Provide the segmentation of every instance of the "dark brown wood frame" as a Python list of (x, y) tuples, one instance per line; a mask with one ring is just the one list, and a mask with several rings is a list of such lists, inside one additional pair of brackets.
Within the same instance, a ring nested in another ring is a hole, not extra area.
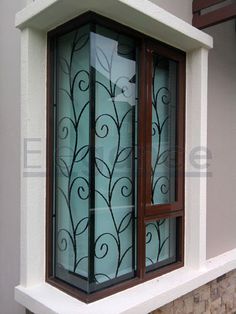
[(150, 42), (148, 46), (147, 56), (148, 78), (146, 83), (147, 87), (146, 106), (146, 121), (152, 121), (152, 99), (151, 95), (152, 83), (152, 76), (149, 74), (152, 73), (152, 65), (153, 55), (156, 54), (170, 59), (177, 62), (179, 66), (178, 75), (178, 90), (177, 101), (178, 105), (177, 120), (178, 129), (176, 138), (177, 142), (176, 161), (178, 166), (176, 175), (177, 179), (176, 194), (176, 202), (169, 204), (155, 205), (151, 204), (151, 164), (152, 130), (152, 126), (149, 122), (146, 127), (146, 176), (146, 202), (145, 212), (146, 216), (154, 215), (155, 216), (158, 211), (158, 214), (178, 211), (183, 209), (184, 197), (183, 179), (184, 159), (184, 131), (185, 108), (183, 100), (185, 92), (185, 83), (183, 79), (184, 75), (183, 71), (185, 68), (185, 57), (176, 53), (173, 49), (168, 48), (157, 42)]
[[(52, 285), (81, 300), (88, 303), (99, 299), (123, 290), (176, 269), (184, 265), (184, 170), (185, 116), (185, 53), (181, 51), (152, 39), (136, 31), (92, 12), (88, 12), (49, 32), (48, 37), (47, 74), (47, 172), (46, 217), (46, 281)], [(73, 30), (88, 22), (95, 22), (124, 34), (131, 36), (137, 40), (137, 44), (140, 48), (139, 69), (140, 69), (139, 98), (139, 109), (138, 158), (138, 224), (137, 257), (138, 255), (136, 277), (127, 281), (91, 294), (90, 295), (54, 277), (53, 270), (53, 245), (52, 241), (53, 227), (52, 215), (53, 201), (53, 132), (54, 128), (53, 123), (54, 120), (53, 115), (53, 85), (54, 44), (54, 38)], [(178, 168), (177, 179), (177, 203), (156, 206), (152, 206), (147, 203), (146, 177), (147, 173), (147, 161), (151, 159), (148, 155), (148, 142), (147, 137), (150, 130), (150, 112), (151, 108), (150, 95), (148, 92), (148, 88), (152, 74), (151, 67), (146, 65), (150, 63), (150, 52), (153, 50), (166, 57), (178, 62), (179, 66), (178, 79), (178, 126), (177, 137), (178, 147), (177, 160), (182, 166)], [(145, 223), (149, 221), (154, 221), (163, 218), (169, 218), (172, 217), (177, 217), (177, 258), (175, 263), (168, 265), (156, 270), (146, 273), (145, 264)]]
[(193, 18), (192, 22), (193, 26), (197, 27), (197, 28), (201, 29), (215, 25), (232, 19), (236, 18), (236, 3), (228, 4), (217, 9), (213, 9), (213, 10), (207, 13), (204, 13), (203, 10), (209, 8), (213, 7), (217, 4), (226, 2), (228, 0), (193, 0), (192, 9), (193, 7)]

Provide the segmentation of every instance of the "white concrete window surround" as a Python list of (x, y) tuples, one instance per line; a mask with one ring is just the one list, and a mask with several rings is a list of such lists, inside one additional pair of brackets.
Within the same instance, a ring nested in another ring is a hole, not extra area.
[[(21, 180), (21, 274), (20, 285), (15, 288), (15, 297), (17, 301), (33, 312), (42, 314), (53, 313), (67, 314), (80, 313), (147, 313), (161, 306), (236, 267), (236, 250), (206, 261), (206, 186), (207, 174), (193, 167), (190, 156), (195, 147), (207, 147), (207, 73), (208, 51), (212, 46), (212, 38), (152, 3), (147, 0), (39, 0), (31, 3), (16, 15), (16, 25), (21, 31), (21, 66), (21, 126), (22, 148), (21, 157), (22, 161)], [(45, 283), (45, 212), (46, 176), (45, 172), (46, 154), (46, 73), (47, 31), (89, 10), (96, 12), (135, 29), (170, 45), (186, 51), (187, 59), (186, 78), (187, 82), (186, 95), (186, 137), (185, 230), (185, 267), (139, 285), (88, 305), (76, 299)], [(31, 150), (31, 166), (26, 161), (26, 150), (29, 154), (31, 149), (25, 149), (25, 143), (38, 144), (37, 149)]]

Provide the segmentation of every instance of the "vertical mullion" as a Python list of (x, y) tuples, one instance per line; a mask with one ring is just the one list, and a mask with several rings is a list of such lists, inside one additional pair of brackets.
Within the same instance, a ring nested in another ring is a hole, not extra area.
[(184, 154), (185, 147), (184, 146), (185, 140), (184, 136), (185, 132), (185, 71), (184, 73), (185, 65), (185, 60), (180, 59), (178, 63), (178, 82), (177, 91), (178, 95), (177, 120), (177, 160), (176, 164), (177, 186), (177, 201), (180, 205), (182, 210), (184, 209), (184, 168), (185, 170), (184, 163), (185, 159)]
[(88, 287), (89, 293), (91, 288), (91, 284), (95, 281), (94, 271), (95, 247), (94, 248), (95, 242), (95, 108), (95, 70), (94, 66), (92, 62), (93, 58), (94, 49), (92, 49), (94, 45), (93, 41), (93, 37), (91, 36), (92, 32), (95, 32), (95, 24), (91, 23), (90, 26), (90, 66), (89, 64), (90, 70), (89, 87), (90, 89), (89, 94), (90, 92), (89, 99), (90, 97), (89, 108), (90, 112), (89, 116), (90, 122), (89, 120), (90, 127), (89, 129), (90, 135), (89, 165), (89, 223), (88, 248), (88, 257), (89, 255), (88, 264), (88, 276), (89, 280)]
[[(174, 174), (174, 187), (171, 183), (170, 186), (169, 202), (172, 203), (178, 201), (177, 190), (177, 186), (178, 180), (176, 168), (177, 166), (177, 151), (176, 147), (178, 142), (178, 117), (177, 119), (178, 113), (178, 78), (174, 74), (178, 73), (179, 65), (178, 63), (174, 63), (177, 68), (177, 72), (174, 71), (173, 67), (173, 63), (169, 62), (168, 70), (169, 70), (168, 88), (171, 94), (175, 95), (171, 97), (171, 99), (173, 98), (176, 103), (176, 107), (175, 110), (174, 115), (170, 105), (168, 109), (169, 111), (168, 116), (169, 114), (169, 120), (170, 122), (168, 128), (168, 133), (170, 134), (169, 145), (169, 154), (168, 166), (170, 182), (172, 182), (172, 177)], [(175, 168), (173, 172), (172, 168), (173, 169), (172, 159), (171, 157), (173, 153), (175, 157)], [(174, 148), (174, 153), (173, 151)]]
[(139, 98), (138, 125), (138, 188), (137, 202), (138, 214), (138, 257), (137, 261), (138, 266), (137, 271), (138, 276), (142, 279), (144, 278), (145, 270), (145, 226), (144, 219), (145, 215), (146, 195), (146, 189), (145, 191), (146, 181), (145, 177), (146, 175), (146, 170), (145, 168), (146, 160), (146, 100), (146, 44), (144, 38), (142, 42), (139, 64), (140, 64), (139, 79), (139, 91), (140, 89)]
[(55, 232), (58, 225), (57, 218), (57, 214), (56, 193), (55, 195), (57, 173), (56, 160), (57, 157), (56, 152), (58, 151), (57, 146), (57, 129), (58, 113), (57, 106), (58, 100), (57, 102), (58, 78), (58, 65), (57, 44), (57, 39), (54, 39), (53, 42), (54, 56), (53, 63), (53, 90), (54, 88), (53, 97), (53, 150), (53, 179), (52, 177), (53, 183), (53, 236), (53, 252), (54, 256), (53, 263), (53, 268), (55, 271), (56, 267), (56, 236)]
[(182, 210), (182, 217), (178, 218), (176, 237), (177, 237), (177, 245), (176, 249), (177, 257), (179, 261), (184, 262), (184, 244), (185, 224), (184, 193), (185, 171), (185, 165), (184, 167), (185, 161), (185, 90), (186, 80), (185, 76), (186, 60), (185, 56), (180, 58), (178, 64), (178, 73), (177, 96), (178, 101), (177, 112), (177, 154), (176, 159), (177, 191), (177, 201), (180, 205)]
[(150, 205), (151, 203), (151, 197), (152, 191), (151, 180), (152, 158), (152, 63), (153, 57), (152, 50), (148, 47), (147, 46), (146, 55), (147, 53), (146, 74), (146, 107), (146, 139), (145, 137), (146, 143), (146, 163), (145, 161), (146, 167), (146, 205)]
[[(132, 109), (132, 127), (131, 125), (132, 133), (131, 131), (132, 137), (132, 159), (131, 163), (132, 171), (132, 183), (133, 187), (132, 198), (132, 213), (131, 217), (132, 221), (132, 270), (135, 271), (136, 251), (136, 233), (135, 235), (136, 229), (136, 224), (135, 220), (136, 212), (136, 205), (137, 207), (136, 200), (136, 194), (137, 190), (136, 185), (136, 137), (136, 120), (137, 104), (136, 100), (137, 94), (137, 90), (135, 90), (135, 104)], [(137, 50), (136, 48), (136, 89), (137, 87), (137, 79), (138, 73), (137, 60), (139, 60), (138, 48)]]

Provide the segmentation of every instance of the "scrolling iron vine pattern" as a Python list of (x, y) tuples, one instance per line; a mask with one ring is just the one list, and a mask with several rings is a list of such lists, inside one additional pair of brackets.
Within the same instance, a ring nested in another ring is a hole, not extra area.
[[(118, 76), (114, 69), (114, 65), (117, 61), (118, 54), (117, 54), (119, 38), (117, 34), (115, 42), (111, 41), (110, 44), (111, 54), (107, 54), (101, 43), (98, 42), (95, 48), (96, 61), (98, 70), (95, 83), (98, 93), (105, 93), (104, 98), (110, 99), (110, 103), (111, 111), (102, 106), (102, 113), (96, 116), (95, 125), (95, 132), (97, 140), (101, 139), (104, 147), (109, 147), (110, 142), (115, 139), (115, 144), (109, 159), (101, 159), (98, 153), (95, 157), (95, 164), (96, 168), (107, 188), (104, 194), (96, 188), (95, 193), (101, 197), (107, 211), (109, 212), (113, 227), (113, 232), (100, 233), (95, 240), (95, 255), (96, 259), (102, 260), (109, 255), (109, 246), (116, 247), (117, 253), (117, 259), (115, 263), (115, 272), (111, 275), (99, 273), (100, 278), (104, 277), (110, 279), (118, 277), (124, 261), (134, 248), (132, 239), (128, 244), (124, 236), (130, 236), (129, 232), (134, 232), (134, 209), (133, 205), (134, 183), (131, 171), (134, 166), (134, 144), (133, 140), (134, 128), (132, 124), (134, 120), (135, 100), (132, 88), (135, 84), (131, 81), (134, 78), (123, 74)], [(117, 195), (119, 200), (123, 198), (125, 203), (126, 207), (132, 207), (124, 215), (118, 218), (115, 214), (115, 206)], [(123, 57), (132, 57), (134, 47), (130, 47), (124, 44), (119, 54)], [(126, 124), (133, 127), (130, 133), (130, 140), (127, 144), (127, 135), (125, 131)], [(101, 79), (98, 72), (102, 72), (106, 79)], [(123, 106), (126, 108), (119, 111), (119, 106)], [(95, 280), (98, 280), (98, 274), (95, 274)], [(128, 171), (123, 170), (128, 166)], [(133, 265), (131, 260), (131, 265), (127, 265), (128, 267)], [(112, 257), (110, 252), (110, 259)]]
[[(166, 243), (169, 241), (169, 236), (165, 236), (163, 240), (163, 231), (162, 227), (167, 228), (169, 227), (167, 226), (168, 220), (167, 219), (163, 219), (158, 221), (147, 223), (146, 228), (146, 247), (147, 245), (152, 244), (152, 240), (155, 244), (155, 249), (154, 253), (150, 251), (146, 250), (146, 264), (149, 265), (155, 264), (159, 262), (161, 257), (161, 255)], [(169, 257), (168, 255), (167, 258)]]
[[(154, 56), (153, 60), (154, 64), (153, 66), (152, 89), (152, 160), (151, 177), (151, 203), (153, 204), (162, 203), (163, 197), (166, 198), (166, 203), (169, 203), (170, 182), (169, 173), (162, 169), (168, 169), (167, 163), (170, 157), (170, 147), (166, 147), (162, 145), (164, 133), (168, 127), (168, 123), (170, 119), (168, 107), (171, 103), (171, 93), (168, 87), (164, 86), (160, 86), (158, 78), (159, 76), (169, 74), (164, 73), (160, 70), (163, 60), (164, 59), (158, 56)], [(149, 265), (158, 263), (162, 257), (162, 253), (169, 243), (169, 237), (166, 232), (163, 232), (163, 227), (168, 228), (168, 219), (163, 219), (161, 220), (149, 223), (146, 226), (146, 264)], [(152, 245), (153, 240), (157, 244), (155, 257), (149, 248), (147, 247)]]
[(151, 185), (152, 188), (151, 193), (151, 200), (152, 204), (156, 204), (161, 203), (164, 196), (165, 196), (165, 203), (169, 203), (170, 181), (168, 168), (167, 162), (170, 157), (170, 147), (165, 147), (164, 138), (164, 133), (168, 131), (170, 117), (169, 112), (169, 107), (171, 103), (171, 93), (168, 87), (164, 86), (160, 87), (158, 83), (158, 76), (168, 75), (168, 73), (161, 71), (160, 66), (163, 61), (161, 57), (155, 55), (154, 60), (154, 65), (152, 83), (152, 113), (152, 151), (153, 149), (152, 158), (152, 162)]
[[(81, 256), (78, 248), (83, 240), (88, 237), (89, 229), (96, 227), (91, 225), (88, 215), (76, 220), (77, 216), (74, 212), (72, 204), (76, 195), (80, 204), (82, 200), (84, 206), (94, 192), (94, 199), (103, 204), (103, 209), (110, 217), (114, 227), (95, 234), (94, 242), (88, 244), (94, 247), (94, 265), (108, 257), (113, 260), (114, 267), (112, 271), (108, 269), (108, 273), (94, 270), (94, 281), (98, 283), (119, 277), (122, 266), (127, 260), (127, 256), (133, 252), (134, 248), (133, 233), (130, 241), (124, 241), (127, 234), (134, 232), (134, 185), (132, 172), (134, 167), (134, 137), (131, 138), (130, 144), (126, 147), (122, 146), (124, 134), (123, 128), (126, 123), (134, 121), (134, 103), (128, 106), (125, 111), (119, 112), (116, 98), (117, 100), (121, 94), (127, 105), (130, 101), (130, 90), (133, 85), (132, 78), (124, 75), (117, 77), (114, 81), (113, 64), (117, 48), (115, 43), (111, 55), (107, 56), (105, 50), (100, 46), (96, 46), (95, 51), (96, 62), (103, 72), (106, 80), (96, 80), (99, 75), (95, 75), (95, 88), (104, 92), (111, 101), (112, 111), (106, 111), (105, 107), (102, 114), (96, 115), (94, 123), (95, 127), (94, 137), (96, 141), (106, 140), (105, 149), (109, 147), (109, 143), (114, 140), (114, 131), (116, 135), (116, 145), (109, 161), (99, 155), (99, 149), (90, 149), (90, 144), (80, 144), (80, 135), (82, 120), (85, 118), (91, 104), (88, 100), (81, 104), (81, 99), (85, 100), (91, 90), (89, 85), (91, 73), (85, 69), (74, 70), (75, 56), (88, 46), (90, 37), (88, 33), (80, 35), (76, 31), (71, 46), (70, 58), (60, 57), (60, 69), (67, 78), (68, 88), (60, 88), (60, 92), (65, 94), (68, 98), (72, 111), (71, 115), (61, 117), (57, 124), (57, 132), (61, 143), (70, 137), (70, 162), (62, 156), (57, 156), (56, 168), (58, 173), (66, 178), (67, 182), (66, 186), (58, 184), (57, 191), (64, 197), (69, 218), (69, 225), (58, 228), (57, 237), (57, 246), (60, 252), (70, 254), (74, 266), (69, 270), (75, 273), (79, 273), (79, 267), (84, 262), (88, 263), (88, 253)], [(83, 175), (82, 167), (89, 164), (89, 157), (94, 153), (95, 171), (95, 178), (105, 184), (95, 184), (94, 191), (90, 191), (89, 175)], [(131, 208), (122, 216), (117, 217), (114, 205), (118, 193), (118, 198), (126, 199), (127, 207)], [(131, 173), (121, 174), (122, 165), (127, 168), (127, 163), (131, 165)], [(130, 47), (123, 46), (123, 55), (131, 54)], [(128, 267), (134, 267), (134, 261), (132, 255)], [(99, 186), (107, 186), (106, 192)], [(84, 93), (85, 97), (75, 97)], [(116, 262), (114, 258), (114, 248), (116, 252)], [(79, 205), (75, 211), (80, 211)], [(110, 141), (108, 135), (112, 135)]]
[[(88, 177), (81, 172), (78, 176), (77, 171), (78, 167), (82, 166), (84, 161), (88, 161), (89, 151), (89, 144), (84, 145), (80, 145), (79, 131), (82, 120), (89, 106), (88, 96), (89, 84), (89, 74), (88, 69), (81, 69), (74, 71), (73, 65), (76, 54), (87, 48), (89, 41), (89, 34), (80, 35), (77, 31), (71, 44), (71, 52), (68, 60), (64, 57), (60, 56), (58, 73), (61, 72), (68, 86), (64, 83), (59, 85), (59, 98), (65, 96), (66, 101), (62, 101), (62, 105), (70, 106), (68, 115), (63, 114), (57, 122), (56, 179), (56, 194), (60, 194), (64, 198), (66, 210), (68, 213), (69, 220), (63, 227), (63, 219), (66, 213), (61, 213), (65, 208), (58, 208), (56, 214), (63, 217), (57, 232), (57, 247), (60, 253), (67, 252), (72, 249), (73, 255), (67, 266), (70, 271), (76, 272), (80, 264), (88, 260), (88, 254), (80, 256), (78, 252), (78, 243), (82, 235), (88, 232), (88, 224), (89, 226), (88, 216), (83, 217), (77, 222), (75, 218), (73, 197), (76, 190), (78, 196), (83, 203), (89, 198), (89, 184)], [(81, 93), (85, 93), (85, 103), (76, 103), (76, 88)], [(73, 143), (70, 142), (73, 138)]]

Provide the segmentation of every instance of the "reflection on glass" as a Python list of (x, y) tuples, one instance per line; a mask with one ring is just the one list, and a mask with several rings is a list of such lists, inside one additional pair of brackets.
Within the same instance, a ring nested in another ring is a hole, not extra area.
[(90, 32), (90, 24), (74, 32), (62, 36), (58, 39), (57, 46), (56, 86), (55, 133), (54, 226), (55, 276), (87, 292), (93, 291), (134, 276), (136, 255), (135, 246), (135, 158), (134, 154), (136, 137), (135, 121), (136, 117), (137, 82), (136, 67), (136, 50), (135, 43), (132, 39), (96, 25), (94, 32)]
[(95, 134), (95, 200), (94, 204), (95, 210), (95, 247), (94, 274), (97, 282), (102, 282), (131, 273), (134, 267), (134, 241), (133, 237), (134, 217), (134, 183), (133, 179), (134, 155), (134, 126), (136, 98), (136, 70), (135, 49), (134, 40), (97, 26), (97, 33), (91, 33), (91, 60), (95, 73)]
[(54, 216), (54, 232), (55, 276), (63, 280), (82, 287), (85, 291), (88, 284), (81, 279), (88, 277), (89, 269), (88, 259), (89, 251), (88, 241), (89, 229), (89, 169), (88, 167), (90, 155), (88, 126), (90, 121), (89, 114), (89, 59), (90, 43), (89, 26), (84, 26), (79, 30), (60, 37), (57, 42), (57, 62), (55, 74), (57, 75), (55, 86), (56, 99), (55, 118), (55, 145), (54, 162), (55, 166), (54, 193)]
[(172, 218), (168, 219), (163, 219), (151, 222), (146, 223), (146, 270), (149, 271), (156, 269), (175, 262), (176, 260), (176, 218)]
[(176, 199), (176, 182), (176, 132), (177, 134), (176, 125), (177, 101), (177, 90), (176, 86), (177, 78), (177, 63), (161, 56), (155, 55), (153, 59), (152, 98), (152, 165), (151, 188), (151, 204), (166, 204), (174, 202)]

